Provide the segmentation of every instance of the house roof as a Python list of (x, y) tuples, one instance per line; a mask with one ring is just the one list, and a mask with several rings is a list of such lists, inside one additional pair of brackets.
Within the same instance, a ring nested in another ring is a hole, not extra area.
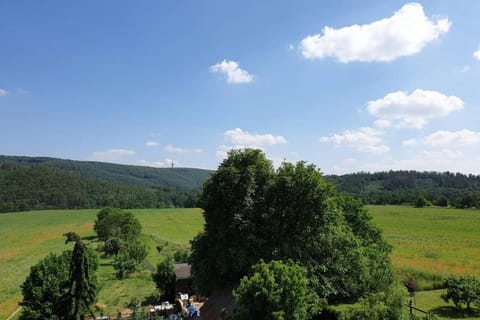
[(175, 274), (177, 279), (190, 279), (191, 277), (191, 267), (189, 264), (185, 263), (180, 263), (182, 264), (175, 264), (175, 270), (174, 268)]

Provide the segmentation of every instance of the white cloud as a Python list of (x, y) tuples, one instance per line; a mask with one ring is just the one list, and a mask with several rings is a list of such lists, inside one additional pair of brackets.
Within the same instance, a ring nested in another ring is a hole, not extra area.
[(175, 166), (179, 166), (182, 164), (176, 160), (168, 158), (163, 159), (165, 160), (158, 161), (154, 161), (138, 160), (136, 163), (136, 165), (142, 166), (153, 167), (171, 167), (173, 162), (174, 168)]
[(391, 159), (384, 162), (374, 163), (370, 163), (360, 166), (360, 170), (365, 171), (373, 172), (393, 170), (406, 170), (429, 171), (446, 172), (444, 171), (470, 173), (478, 174), (480, 171), (480, 159), (477, 157), (466, 156), (461, 152), (448, 149), (443, 149), (441, 150), (432, 150), (420, 152), (411, 158), (397, 160)]
[(430, 160), (436, 161), (444, 159), (448, 159), (453, 160), (460, 159), (464, 158), (464, 154), (462, 152), (448, 149), (444, 149), (440, 150), (423, 150), (421, 159), (422, 158), (425, 160), (432, 161)]
[(265, 150), (262, 147), (253, 145), (229, 145), (231, 146), (225, 145), (221, 145), (217, 147), (216, 153), (216, 157), (218, 160), (222, 160), (228, 157), (228, 152), (232, 150), (247, 149), (247, 148), (254, 149), (259, 149), (263, 151)]
[(310, 59), (320, 59), (330, 56), (343, 63), (355, 61), (382, 61), (387, 62), (403, 56), (408, 56), (420, 52), (425, 45), (449, 30), (451, 23), (448, 18), (438, 19), (429, 19), (424, 13), (422, 5), (418, 3), (408, 3), (390, 17), (362, 25), (353, 25), (337, 29), (326, 26), (323, 30), (323, 34), (310, 35), (301, 41), (300, 48), (304, 57)]
[(10, 94), (10, 92), (4, 89), (1, 89), (0, 87), (0, 96), (6, 96)]
[(321, 137), (319, 142), (325, 143), (330, 142), (339, 147), (345, 147), (352, 148), (360, 152), (369, 153), (379, 154), (384, 153), (389, 151), (389, 147), (381, 143), (383, 142), (382, 138), (383, 132), (373, 128), (367, 127), (362, 127), (357, 131), (353, 131), (347, 130), (339, 134), (335, 134), (329, 137)]
[(367, 109), (369, 113), (383, 120), (396, 121), (396, 127), (413, 128), (423, 128), (430, 120), (434, 118), (446, 116), (451, 112), (463, 109), (464, 105), (462, 100), (455, 96), (447, 96), (437, 91), (432, 91), (416, 89), (410, 95), (406, 92), (402, 91), (393, 92), (380, 99), (368, 102)]
[(466, 129), (458, 131), (445, 131), (441, 130), (433, 133), (425, 137), (424, 140), (425, 145), (431, 147), (452, 148), (469, 146), (480, 145), (480, 132), (476, 132)]
[(262, 146), (281, 144), (286, 144), (287, 140), (282, 136), (275, 136), (271, 134), (252, 134), (239, 128), (237, 128), (232, 130), (228, 130), (224, 132), (224, 136), (231, 141), (231, 143), (236, 145), (251, 146), (255, 147)]
[(473, 55), (476, 59), (480, 60), (480, 47), (478, 50), (473, 53)]
[(236, 84), (243, 83), (248, 83), (253, 81), (254, 77), (245, 70), (244, 70), (239, 67), (239, 63), (232, 61), (224, 60), (210, 67), (210, 72), (217, 73), (221, 73), (226, 75), (228, 83)]
[(402, 141), (402, 145), (406, 147), (415, 147), (417, 144), (417, 140), (415, 139), (407, 139)]
[(375, 127), (380, 128), (387, 128), (392, 126), (391, 121), (383, 119), (377, 119), (374, 123)]
[(137, 153), (133, 150), (125, 149), (108, 149), (110, 150), (102, 151), (98, 151), (93, 153), (90, 157), (91, 160), (100, 161), (118, 161), (130, 156), (134, 155)]
[(199, 148), (189, 149), (185, 148), (175, 147), (173, 145), (169, 144), (164, 147), (165, 152), (166, 151), (172, 153), (199, 153), (203, 152), (203, 150)]
[(155, 141), (148, 141), (144, 144), (148, 147), (157, 147), (161, 144), (159, 142)]

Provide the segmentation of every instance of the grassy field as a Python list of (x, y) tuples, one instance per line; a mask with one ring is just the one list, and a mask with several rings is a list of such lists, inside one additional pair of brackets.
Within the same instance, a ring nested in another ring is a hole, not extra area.
[[(374, 223), (382, 229), (385, 237), (389, 243), (393, 245), (393, 249), (391, 257), (397, 272), (401, 278), (412, 276), (418, 281), (421, 287), (431, 289), (442, 283), (442, 278), (452, 274), (469, 274), (480, 278), (480, 210), (465, 210), (433, 207), (419, 208), (414, 208), (406, 206), (368, 206), (374, 218)], [(455, 309), (453, 303), (447, 304), (440, 298), (445, 290), (430, 290), (416, 293), (416, 305), (420, 308), (434, 313), (441, 319), (460, 319), (464, 318), (480, 320), (480, 309), (469, 313)]]
[(368, 206), (374, 218), (374, 221), (383, 231), (388, 242), (393, 245), (392, 259), (395, 266), (407, 272), (412, 270), (429, 274), (445, 275), (454, 274), (469, 274), (480, 277), (480, 210), (466, 210), (434, 207), (418, 208), (403, 206)]
[[(65, 245), (62, 234), (71, 231), (76, 232), (88, 242), (95, 235), (93, 231), (93, 223), (98, 210), (54, 210), (52, 211), (40, 211), (0, 214), (0, 286), (0, 319), (5, 319), (18, 308), (18, 303), (21, 299), (20, 285), (28, 274), (30, 267), (51, 252), (58, 253), (70, 248), (71, 244)], [(203, 227), (203, 218), (199, 209), (143, 209), (141, 210), (131, 210), (139, 219), (142, 226), (142, 240), (149, 246), (150, 250), (147, 260), (151, 266), (155, 266), (163, 257), (156, 251), (156, 244), (166, 245), (164, 251), (170, 251), (186, 247), (188, 243)], [(98, 274), (101, 285), (98, 300), (98, 305), (102, 306), (105, 311), (112, 312), (123, 309), (125, 303), (133, 296), (140, 298), (147, 297), (154, 293), (155, 288), (148, 272), (134, 274), (130, 278), (120, 281), (115, 279), (114, 272), (109, 260), (101, 259)]]
[[(480, 277), (480, 210), (463, 210), (440, 208), (426, 208), (418, 209), (405, 206), (369, 206), (375, 222), (383, 231), (387, 241), (393, 245), (392, 259), (396, 269), (401, 277), (413, 274), (424, 288), (434, 288), (436, 282), (440, 283), (443, 276), (451, 274), (470, 274)], [(62, 234), (72, 230), (81, 235), (85, 241), (94, 243), (93, 221), (98, 210), (56, 210), (46, 211), (0, 214), (0, 288), (0, 319), (5, 319), (17, 309), (21, 294), (19, 286), (28, 274), (30, 266), (51, 252), (60, 252), (71, 247), (71, 244), (65, 246)], [(147, 259), (150, 266), (154, 266), (163, 258), (156, 250), (156, 245), (164, 245), (167, 252), (187, 247), (188, 243), (203, 227), (203, 218), (199, 209), (144, 209), (131, 211), (139, 218), (142, 225), (142, 239), (150, 249)], [(107, 312), (113, 312), (124, 308), (124, 303), (134, 296), (140, 299), (147, 299), (156, 292), (148, 271), (137, 273), (122, 281), (115, 279), (114, 271), (109, 260), (101, 259), (98, 274), (101, 285), (97, 305)], [(439, 297), (444, 290), (420, 291), (416, 299), (417, 306), (426, 310), (432, 310), (443, 319), (457, 319), (467, 317), (480, 320), (480, 315), (474, 313), (465, 315), (442, 301)]]

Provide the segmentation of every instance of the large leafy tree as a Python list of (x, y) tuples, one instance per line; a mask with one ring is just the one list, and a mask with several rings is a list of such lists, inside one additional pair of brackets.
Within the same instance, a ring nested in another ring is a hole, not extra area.
[(234, 296), (236, 301), (235, 318), (241, 320), (245, 319), (272, 320), (296, 319), (301, 320), (310, 318), (320, 307), (319, 300), (315, 294), (311, 292), (307, 279), (306, 270), (290, 260), (285, 263), (281, 261), (273, 261), (266, 263), (262, 260), (252, 267), (252, 276), (242, 278), (239, 286), (234, 292)]
[(392, 278), (388, 253), (390, 249), (381, 238), (380, 232), (371, 225), (369, 216), (360, 203), (339, 195), (333, 186), (326, 182), (321, 173), (315, 166), (300, 162), (296, 164), (283, 163), (276, 172), (260, 150), (232, 150), (205, 186), (201, 199), (201, 205), (205, 212), (205, 230), (192, 241), (192, 270), (195, 282), (200, 290), (207, 294), (214, 289), (237, 285), (241, 277), (248, 273), (250, 267), (262, 259), (266, 261), (291, 259), (306, 268), (311, 284), (320, 297), (332, 299), (357, 298), (365, 292), (381, 291), (392, 283)]
[(45, 319), (50, 320), (59, 319), (60, 315), (62, 297), (68, 292), (68, 284), (69, 268), (71, 256), (71, 251), (64, 251), (61, 255), (50, 254), (29, 269), (31, 271), (21, 286), (23, 297), (23, 301), (19, 304), (24, 308), (20, 319), (25, 320)]
[(117, 237), (123, 240), (128, 240), (136, 238), (141, 234), (141, 226), (137, 218), (130, 212), (126, 212), (117, 208), (105, 208), (98, 212), (94, 225), (94, 229), (100, 240), (105, 241), (113, 237)]
[[(59, 255), (54, 254), (50, 254), (35, 265), (31, 267), (30, 273), (21, 286), (23, 296), (23, 300), (20, 304), (23, 308), (21, 319), (27, 320), (46, 319), (52, 320), (63, 319), (79, 319), (83, 316), (95, 299), (96, 293), (95, 276), (95, 272), (97, 268), (97, 256), (92, 250), (88, 250), (75, 233), (67, 233), (67, 242), (73, 241), (75, 243), (73, 251), (68, 250)], [(83, 295), (82, 291), (88, 293)]]
[(228, 157), (205, 184), (200, 203), (205, 212), (205, 224), (204, 233), (199, 234), (192, 242), (192, 271), (198, 287), (202, 292), (207, 293), (216, 288), (236, 284), (239, 280), (260, 257), (267, 255), (269, 250), (263, 236), (259, 236), (268, 220), (267, 195), (268, 186), (274, 174), (272, 165), (259, 150), (246, 149), (242, 151), (236, 150), (231, 151)]

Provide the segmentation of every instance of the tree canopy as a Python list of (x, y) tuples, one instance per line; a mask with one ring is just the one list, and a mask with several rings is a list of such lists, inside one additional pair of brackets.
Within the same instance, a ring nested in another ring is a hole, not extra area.
[(67, 250), (58, 255), (50, 254), (35, 265), (31, 267), (30, 272), (21, 286), (24, 300), (19, 304), (24, 308), (20, 319), (34, 320), (81, 319), (95, 300), (97, 290), (95, 273), (98, 265), (96, 254), (87, 248), (76, 234), (70, 232), (66, 234), (67, 242), (73, 241), (75, 243), (73, 251)]
[(461, 308), (461, 304), (466, 304), (466, 308), (470, 310), (471, 303), (480, 300), (480, 281), (472, 276), (451, 276), (446, 279), (444, 284), (446, 288), (446, 293), (442, 295), (442, 299), (446, 302), (452, 301), (457, 308)]
[(94, 229), (97, 234), (99, 239), (106, 242), (110, 238), (117, 237), (123, 240), (134, 239), (140, 235), (141, 231), (141, 226), (137, 218), (130, 212), (126, 212), (118, 208), (112, 208), (105, 208), (98, 212), (94, 225)]
[(292, 319), (303, 320), (308, 318), (319, 309), (320, 305), (319, 300), (309, 287), (305, 269), (297, 265), (291, 260), (285, 263), (281, 261), (272, 261), (267, 264), (262, 260), (252, 267), (252, 275), (242, 279), (238, 288), (234, 291), (234, 295), (237, 305), (235, 311), (235, 319), (242, 320), (256, 319), (261, 320), (281, 320)]
[(388, 256), (390, 248), (383, 240), (378, 230), (370, 224), (371, 218), (360, 202), (340, 196), (332, 185), (326, 182), (321, 173), (315, 166), (300, 162), (295, 164), (283, 163), (276, 171), (261, 150), (246, 149), (231, 151), (204, 187), (200, 203), (205, 212), (205, 230), (192, 241), (192, 272), (195, 283), (202, 292), (208, 293), (216, 289), (237, 285), (242, 277), (262, 258), (266, 261), (291, 259), (306, 269), (310, 284), (320, 297), (332, 299), (357, 298), (366, 291), (381, 291), (392, 283), (391, 265)]

